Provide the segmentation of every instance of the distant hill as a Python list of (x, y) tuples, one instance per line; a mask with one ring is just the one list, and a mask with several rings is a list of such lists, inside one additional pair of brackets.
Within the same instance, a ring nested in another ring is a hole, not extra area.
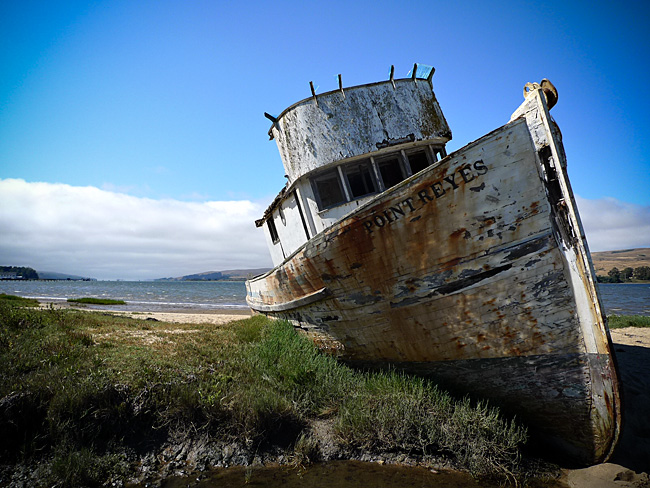
[(172, 278), (162, 278), (154, 281), (243, 281), (266, 272), (271, 268), (257, 268), (255, 269), (225, 270), (223, 271), (211, 271), (178, 277)]
[(593, 263), (597, 275), (601, 275), (606, 276), (611, 269), (615, 267), (621, 270), (628, 267), (632, 268), (636, 268), (644, 266), (650, 266), (650, 248), (639, 248), (635, 249), (621, 250), (599, 252), (595, 252), (591, 253)]
[[(650, 248), (638, 248), (634, 249), (597, 252), (591, 253), (593, 263), (597, 275), (606, 276), (609, 271), (615, 267), (621, 270), (628, 267), (632, 268), (636, 268), (644, 266), (650, 266)], [(210, 271), (178, 277), (162, 278), (155, 281), (218, 281), (222, 280), (239, 281), (243, 281), (266, 272), (271, 268), (257, 268), (255, 269), (223, 270), (224, 271)]]

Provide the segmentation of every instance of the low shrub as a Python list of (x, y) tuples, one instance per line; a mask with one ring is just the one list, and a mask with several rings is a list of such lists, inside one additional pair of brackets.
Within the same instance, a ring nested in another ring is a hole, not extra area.
[(89, 297), (85, 297), (83, 298), (75, 298), (67, 299), (67, 302), (74, 303), (86, 304), (103, 305), (124, 305), (127, 303), (123, 300), (108, 299), (104, 299)]
[(610, 329), (622, 328), (629, 327), (650, 327), (650, 316), (632, 315), (610, 315), (608, 318), (608, 325)]

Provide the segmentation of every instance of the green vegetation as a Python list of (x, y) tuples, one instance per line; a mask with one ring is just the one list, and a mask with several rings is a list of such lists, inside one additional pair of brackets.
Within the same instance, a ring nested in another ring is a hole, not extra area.
[(105, 305), (124, 305), (127, 303), (122, 300), (93, 298), (91, 297), (87, 297), (83, 298), (67, 299), (67, 302), (84, 304)]
[(473, 405), (467, 400), (455, 401), (447, 394), (425, 380), (391, 373), (379, 374), (365, 376), (362, 388), (342, 404), (338, 420), (339, 434), (350, 443), (373, 451), (382, 450), (402, 450), (420, 452), (443, 449), (453, 453), (456, 458), (473, 473), (487, 474), (495, 472), (502, 462), (501, 468), (514, 469), (520, 448), (526, 441), (526, 431), (513, 422), (504, 421), (496, 410), (484, 404)]
[(632, 315), (612, 315), (608, 317), (608, 327), (612, 329), (630, 327), (650, 327), (650, 316)]
[(2, 293), (0, 296), (0, 303), (7, 303), (12, 304), (17, 306), (28, 307), (39, 307), (39, 301), (35, 299), (26, 298), (13, 295), (10, 295)]
[(310, 427), (315, 421), (329, 425), (334, 443), (344, 452), (395, 453), (447, 456), (476, 475), (508, 477), (523, 471), (520, 450), (526, 440), (526, 429), (500, 417), (498, 411), (483, 404), (474, 405), (467, 400), (457, 401), (425, 380), (391, 372), (372, 374), (355, 371), (320, 353), (309, 340), (296, 333), (288, 323), (271, 321), (259, 316), (217, 327), (144, 321), (102, 313), (53, 308), (37, 310), (15, 306), (0, 300), (0, 428), (4, 440), (0, 446), (0, 464), (49, 462), (42, 485), (73, 486), (97, 486), (111, 479), (124, 479), (132, 461), (125, 453), (147, 451), (174, 435), (199, 436), (244, 444), (256, 452), (279, 447), (299, 462), (318, 459), (318, 441)]
[(616, 266), (609, 271), (607, 276), (597, 276), (597, 281), (601, 283), (612, 283), (635, 282), (641, 282), (650, 281), (650, 266), (642, 266), (635, 268), (627, 267), (620, 271)]

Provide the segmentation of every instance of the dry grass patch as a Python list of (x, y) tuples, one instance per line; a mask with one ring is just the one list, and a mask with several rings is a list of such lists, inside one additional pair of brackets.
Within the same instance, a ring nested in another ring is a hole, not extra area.
[[(202, 332), (198, 329), (170, 328), (134, 330), (116, 330), (105, 332), (99, 332), (91, 333), (94, 340), (99, 343), (108, 341), (128, 345), (136, 345), (155, 346), (161, 344), (177, 344), (176, 336), (184, 334), (196, 334)], [(173, 324), (165, 324), (169, 326)]]

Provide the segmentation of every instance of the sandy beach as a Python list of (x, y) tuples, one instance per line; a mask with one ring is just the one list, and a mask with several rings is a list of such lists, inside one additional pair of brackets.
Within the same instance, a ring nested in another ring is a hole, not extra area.
[(252, 316), (250, 309), (223, 309), (219, 310), (211, 310), (200, 312), (126, 312), (111, 312), (139, 319), (160, 321), (174, 323), (207, 324), (221, 325), (236, 320), (240, 320)]
[(241, 309), (228, 308), (220, 309), (198, 310), (187, 311), (183, 310), (168, 312), (148, 312), (144, 311), (134, 312), (130, 312), (120, 311), (108, 308), (99, 308), (83, 306), (68, 302), (55, 302), (41, 301), (40, 308), (46, 308), (52, 306), (59, 308), (69, 308), (86, 311), (109, 313), (145, 320), (154, 320), (173, 323), (204, 324), (208, 324), (221, 325), (236, 320), (244, 319), (253, 315), (249, 308)]

